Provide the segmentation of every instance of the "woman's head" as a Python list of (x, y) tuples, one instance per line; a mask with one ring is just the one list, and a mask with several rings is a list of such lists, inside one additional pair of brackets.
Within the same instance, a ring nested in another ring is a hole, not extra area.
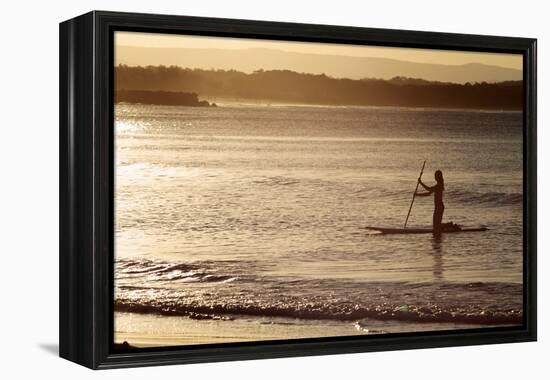
[(441, 184), (444, 189), (444, 182), (443, 175), (441, 170), (436, 170), (434, 175), (436, 180), (438, 184)]

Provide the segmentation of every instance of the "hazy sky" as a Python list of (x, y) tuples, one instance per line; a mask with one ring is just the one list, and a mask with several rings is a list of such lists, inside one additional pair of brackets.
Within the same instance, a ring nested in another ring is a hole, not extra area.
[(470, 63), (480, 63), (522, 70), (522, 56), (518, 54), (510, 54), (467, 52), (440, 50), (362, 46), (318, 43), (289, 42), (262, 40), (210, 37), (159, 34), (155, 33), (115, 32), (115, 46), (133, 46), (157, 48), (201, 48), (234, 49), (267, 48), (291, 52), (335, 55), (361, 57), (373, 57), (394, 59), (413, 62), (452, 65), (460, 65)]

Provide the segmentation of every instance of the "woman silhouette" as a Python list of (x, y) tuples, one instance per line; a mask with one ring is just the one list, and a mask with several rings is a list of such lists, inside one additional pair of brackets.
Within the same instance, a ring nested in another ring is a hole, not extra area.
[(433, 216), (433, 233), (441, 233), (442, 229), (442, 219), (444, 211), (443, 196), (444, 186), (444, 182), (443, 175), (441, 170), (437, 170), (434, 175), (437, 183), (431, 187), (424, 184), (420, 177), (418, 180), (419, 184), (428, 192), (423, 193), (417, 192), (416, 195), (419, 196), (429, 196), (434, 192), (434, 207), (435, 205)]

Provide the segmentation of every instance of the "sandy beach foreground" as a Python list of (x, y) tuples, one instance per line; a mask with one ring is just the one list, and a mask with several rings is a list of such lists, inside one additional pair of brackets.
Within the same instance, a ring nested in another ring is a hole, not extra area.
[(177, 316), (175, 317), (150, 314), (124, 313), (116, 312), (115, 343), (127, 342), (134, 347), (152, 347), (190, 345), (209, 343), (221, 343), (326, 337), (381, 334), (392, 332), (413, 332), (476, 328), (484, 326), (468, 324), (440, 323), (435, 324), (425, 323), (420, 324), (414, 323), (404, 324), (403, 322), (366, 320), (344, 323), (336, 321), (303, 321), (299, 319), (281, 318), (251, 318), (243, 316), (230, 320), (195, 320), (188, 317)]

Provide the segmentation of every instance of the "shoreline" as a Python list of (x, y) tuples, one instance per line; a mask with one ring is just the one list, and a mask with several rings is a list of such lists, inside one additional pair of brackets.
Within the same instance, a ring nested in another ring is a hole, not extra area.
[(209, 344), (216, 343), (230, 343), (330, 337), (416, 332), (454, 330), (510, 326), (508, 325), (487, 325), (444, 323), (416, 323), (412, 322), (372, 320), (350, 321), (305, 320), (301, 319), (264, 317), (236, 316), (230, 320), (200, 320), (179, 316), (163, 316), (155, 314), (144, 314), (124, 312), (115, 312), (115, 319), (114, 344), (121, 344), (126, 342), (132, 347), (138, 348)]
[(419, 112), (431, 111), (452, 112), (489, 113), (522, 113), (522, 109), (512, 108), (481, 108), (445, 107), (423, 106), (385, 105), (338, 104), (306, 103), (293, 102), (271, 101), (262, 99), (232, 98), (226, 98), (206, 95), (212, 105), (208, 106), (180, 105), (172, 104), (137, 103), (123, 102), (118, 102), (115, 104), (126, 105), (163, 106), (174, 107), (180, 107), (203, 108), (209, 109), (216, 108), (238, 108), (255, 107), (276, 108), (291, 107), (339, 109), (371, 109), (375, 110), (396, 109)]

